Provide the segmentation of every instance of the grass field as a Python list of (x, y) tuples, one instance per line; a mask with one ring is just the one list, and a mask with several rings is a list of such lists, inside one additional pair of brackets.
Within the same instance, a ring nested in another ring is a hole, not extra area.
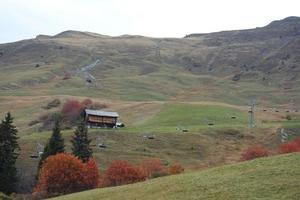
[(246, 199), (255, 199), (284, 200), (282, 199), (297, 200), (300, 198), (300, 184), (299, 180), (300, 176), (300, 153), (295, 153), (286, 155), (270, 157), (241, 163), (214, 168), (203, 171), (170, 176), (169, 177), (159, 178), (141, 183), (116, 187), (92, 190), (59, 197), (54, 199), (59, 200), (84, 199), (88, 200), (105, 199), (116, 200), (123, 199), (132, 200), (136, 199), (153, 200), (171, 200), (180, 199), (191, 200), (202, 199), (223, 200)]
[[(190, 132), (198, 132), (202, 130), (206, 130), (228, 128), (239, 128), (243, 129), (248, 127), (248, 106), (238, 106), (217, 102), (191, 102), (159, 101), (148, 101), (144, 102), (138, 101), (113, 101), (101, 98), (91, 98), (95, 102), (99, 102), (107, 105), (106, 110), (117, 111), (120, 115), (119, 121), (123, 122), (127, 126), (121, 131), (134, 133), (149, 132), (168, 133), (181, 132), (181, 129), (186, 129)], [(45, 96), (10, 96), (0, 97), (0, 113), (3, 117), (7, 111), (11, 111), (15, 119), (15, 123), (20, 130), (19, 134), (23, 135), (35, 133), (39, 128), (40, 124), (32, 126), (27, 126), (31, 121), (37, 119), (42, 115), (56, 110), (61, 108), (46, 110), (42, 108), (49, 102), (56, 98), (60, 99), (63, 102), (69, 99), (75, 99), (82, 100), (86, 98), (82, 96), (55, 95)], [(258, 106), (255, 111), (256, 123), (258, 128), (269, 128), (282, 126), (291, 127), (298, 127), (300, 120), (299, 113), (294, 112), (294, 110), (283, 107), (273, 108)], [(291, 116), (291, 120), (286, 119), (287, 114)], [(267, 109), (266, 113), (263, 109)], [(290, 111), (288, 114), (286, 110)]]
[[(108, 130), (104, 129), (89, 129), (89, 135), (92, 141), (94, 156), (97, 160), (101, 169), (105, 169), (113, 160), (120, 159), (139, 164), (143, 159), (156, 157), (161, 159), (167, 164), (179, 162), (189, 171), (197, 169), (203, 169), (238, 162), (242, 151), (249, 146), (256, 144), (266, 145), (271, 151), (276, 151), (276, 147), (280, 141), (278, 134), (278, 128), (284, 127), (294, 134), (300, 129), (299, 113), (290, 112), (292, 120), (285, 119), (287, 114), (284, 108), (276, 108), (280, 112), (275, 112), (275, 108), (256, 107), (256, 115), (257, 129), (248, 129), (248, 107), (232, 105), (218, 102), (201, 102), (149, 101), (145, 102), (137, 101), (112, 101), (96, 98), (92, 98), (94, 102), (104, 103), (109, 107), (105, 109), (119, 112), (121, 121), (125, 123), (126, 128)], [(51, 134), (51, 131), (38, 131), (41, 124), (28, 126), (29, 122), (48, 112), (53, 112), (61, 107), (48, 110), (41, 108), (57, 97), (63, 102), (68, 99), (75, 99), (82, 100), (87, 97), (82, 97), (63, 95), (47, 96), (8, 96), (0, 98), (0, 111), (3, 116), (7, 110), (10, 110), (15, 118), (15, 123), (19, 130), (19, 141), (22, 151), (17, 163), (20, 167), (22, 187), (25, 187), (24, 191), (30, 192), (32, 188), (38, 160), (29, 157), (36, 152), (37, 143), (45, 144)], [(71, 144), (69, 142), (74, 130), (63, 130), (67, 151), (70, 152)], [(107, 144), (107, 149), (98, 148), (98, 142)], [(152, 141), (143, 136), (156, 136)], [(215, 125), (207, 125), (211, 122)], [(184, 128), (188, 132), (182, 132)], [(263, 109), (267, 109), (266, 113)]]
[(219, 127), (230, 126), (230, 127), (239, 126), (243, 127), (247, 126), (247, 114), (238, 109), (215, 105), (201, 105), (181, 103), (174, 103), (172, 104), (168, 104), (163, 107), (157, 115), (146, 122), (143, 126), (148, 127), (170, 127), (183, 126), (187, 128), (190, 126), (193, 127), (206, 127), (210, 122)]

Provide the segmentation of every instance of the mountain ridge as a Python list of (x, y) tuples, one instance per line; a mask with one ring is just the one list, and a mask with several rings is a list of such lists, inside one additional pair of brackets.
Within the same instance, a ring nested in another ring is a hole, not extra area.
[[(244, 100), (254, 96), (262, 100), (267, 99), (273, 101), (275, 94), (284, 94), (288, 97), (277, 97), (279, 102), (300, 102), (300, 98), (298, 94), (300, 90), (300, 34), (300, 17), (289, 17), (281, 20), (274, 21), (263, 27), (253, 29), (229, 31), (195, 35), (183, 38), (155, 38), (132, 35), (127, 35), (112, 37), (89, 32), (71, 31), (65, 31), (53, 36), (38, 36), (34, 39), (25, 40), (13, 43), (0, 44), (0, 70), (9, 74), (0, 81), (0, 92), (17, 91), (25, 87), (32, 88), (44, 85), (46, 93), (57, 90), (57, 87), (69, 87), (68, 92), (73, 85), (56, 77), (63, 77), (66, 72), (74, 75), (72, 80), (77, 82), (76, 70), (81, 67), (100, 59), (102, 63), (90, 72), (103, 86), (97, 88), (98, 94), (117, 98), (130, 97), (132, 93), (136, 93), (133, 100), (140, 99), (140, 95), (149, 100), (160, 100), (182, 98), (186, 100), (212, 100), (227, 96), (224, 91), (236, 93), (235, 96)], [(14, 75), (23, 72), (21, 79), (15, 79)], [(201, 97), (201, 91), (206, 91), (207, 98)], [(85, 82), (79, 83), (81, 89), (85, 90)], [(51, 83), (54, 88), (48, 88)], [(128, 86), (134, 91), (128, 91)], [(227, 102), (232, 100), (227, 98)]]

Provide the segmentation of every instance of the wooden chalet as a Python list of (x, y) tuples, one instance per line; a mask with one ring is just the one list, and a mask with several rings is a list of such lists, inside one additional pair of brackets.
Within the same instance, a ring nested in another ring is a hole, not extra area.
[(116, 127), (117, 121), (117, 120), (119, 116), (117, 112), (112, 112), (97, 110), (85, 109), (85, 118), (88, 128), (112, 128)]

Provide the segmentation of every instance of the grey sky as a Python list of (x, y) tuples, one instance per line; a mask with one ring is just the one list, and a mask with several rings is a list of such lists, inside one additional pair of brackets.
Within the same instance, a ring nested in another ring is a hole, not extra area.
[(263, 26), (274, 20), (282, 19), (288, 16), (300, 16), (300, 0), (253, 0), (249, 1), (237, 0), (127, 0), (0, 0), (0, 43), (10, 42), (23, 39), (32, 38), (39, 34), (53, 35), (66, 30), (72, 30), (87, 31), (114, 36), (123, 34), (142, 35), (156, 37), (182, 37), (187, 34), (192, 33), (201, 33), (237, 29), (254, 28), (259, 26)]

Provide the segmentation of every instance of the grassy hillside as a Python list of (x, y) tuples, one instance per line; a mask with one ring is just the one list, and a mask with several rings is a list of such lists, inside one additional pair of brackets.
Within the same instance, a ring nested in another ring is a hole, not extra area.
[[(124, 122), (126, 127), (121, 130), (124, 132), (138, 133), (145, 132), (157, 132), (159, 133), (166, 132), (170, 133), (175, 132), (179, 133), (181, 129), (188, 129), (189, 132), (196, 132), (207, 129), (238, 128), (248, 128), (248, 106), (238, 106), (217, 102), (179, 102), (147, 101), (143, 102), (125, 101), (111, 101), (100, 98), (92, 98), (93, 101), (101, 103), (107, 106), (106, 110), (117, 111), (120, 115), (119, 121)], [(61, 100), (62, 104), (68, 99), (73, 99), (82, 100), (86, 98), (85, 96), (51, 95), (45, 96), (10, 96), (0, 97), (0, 115), (4, 117), (6, 112), (11, 111), (15, 118), (15, 122), (19, 129), (21, 135), (37, 133), (41, 124), (37, 124), (33, 126), (28, 125), (31, 121), (36, 120), (41, 116), (47, 113), (56, 111), (60, 109), (62, 105), (60, 107), (47, 110), (43, 108), (48, 103), (57, 98)], [(284, 125), (297, 127), (300, 119), (299, 113), (285, 105), (285, 106), (275, 108), (258, 105), (255, 110), (255, 115), (258, 128), (263, 128), (276, 127)], [(287, 114), (291, 116), (291, 120), (286, 119)], [(209, 126), (208, 123), (212, 123), (215, 125)]]
[[(120, 113), (120, 120), (126, 124), (125, 128), (109, 130), (103, 129), (89, 129), (89, 136), (92, 140), (92, 146), (95, 157), (101, 169), (105, 169), (113, 160), (120, 159), (139, 164), (143, 159), (156, 157), (161, 159), (166, 163), (180, 162), (188, 170), (200, 169), (221, 165), (225, 163), (233, 163), (239, 161), (241, 152), (250, 145), (261, 144), (267, 146), (272, 152), (280, 141), (277, 129), (282, 126), (297, 128), (289, 132), (291, 137), (297, 133), (300, 127), (300, 117), (294, 113), (290, 113), (292, 120), (285, 119), (286, 111), (280, 108), (278, 113), (268, 107), (266, 113), (259, 107), (256, 111), (257, 128), (250, 130), (247, 124), (248, 107), (238, 106), (214, 102), (132, 102), (110, 101), (94, 98), (92, 101), (104, 103), (108, 106), (107, 110), (114, 110)], [(37, 143), (45, 144), (52, 131), (38, 131), (41, 124), (29, 126), (29, 122), (48, 112), (53, 112), (56, 108), (47, 111), (42, 107), (55, 98), (59, 98), (63, 103), (66, 99), (73, 99), (75, 96), (52, 96), (32, 97), (0, 97), (0, 112), (4, 114), (5, 110), (10, 110), (15, 118), (15, 123), (19, 130), (19, 141), (22, 151), (17, 163), (20, 170), (22, 187), (26, 192), (30, 192), (36, 172), (38, 160), (29, 157), (36, 152)], [(74, 130), (63, 130), (62, 133), (66, 143), (67, 152), (71, 152), (70, 140)], [(106, 144), (108, 148), (102, 149), (98, 147), (98, 143)], [(154, 135), (156, 139), (146, 139), (150, 135)], [(188, 133), (181, 130), (187, 129)], [(209, 126), (208, 123), (215, 123)]]
[(300, 198), (300, 180), (300, 153), (293, 154), (259, 159), (247, 162), (215, 168), (208, 170), (156, 179), (141, 183), (124, 186), (109, 188), (92, 190), (59, 197), (54, 199), (59, 200), (84, 199), (88, 200), (105, 199), (115, 200), (122, 199), (132, 200), (135, 199), (154, 200), (177, 199), (194, 200), (199, 199), (225, 200), (240, 199), (259, 199), (282, 200), (287, 199), (292, 200), (296, 200)]
[[(35, 95), (61, 95), (86, 96), (118, 100), (133, 101), (167, 101), (171, 100), (180, 101), (216, 101), (242, 105), (247, 104), (250, 98), (256, 98), (261, 104), (268, 105), (288, 104), (299, 107), (300, 97), (299, 77), (300, 73), (299, 47), (300, 41), (298, 30), (294, 27), (299, 27), (300, 18), (294, 17), (285, 19), (261, 28), (241, 31), (230, 31), (210, 34), (192, 35), (186, 38), (151, 38), (139, 36), (132, 36), (110, 37), (97, 34), (69, 31), (53, 36), (43, 37), (6, 44), (0, 44), (0, 96), (16, 95), (20, 96)], [(96, 79), (95, 84), (87, 88), (86, 80), (78, 75), (77, 70), (98, 60), (101, 62), (89, 71)], [(71, 75), (70, 80), (63, 79), (66, 73)]]
[(247, 114), (236, 108), (231, 108), (223, 106), (213, 105), (202, 105), (181, 103), (173, 104), (168, 104), (161, 109), (159, 113), (145, 123), (144, 126), (161, 126), (168, 127), (173, 126), (171, 127), (182, 126), (203, 126), (207, 127), (208, 123), (212, 123), (216, 125), (223, 126), (228, 126), (232, 127), (236, 125), (245, 126), (247, 123)]
[[(51, 133), (40, 129), (41, 123), (28, 125), (42, 115), (59, 110), (61, 107), (46, 110), (42, 108), (55, 98), (60, 99), (62, 103), (69, 99), (82, 100), (89, 97), (95, 102), (107, 104), (106, 110), (117, 111), (120, 115), (120, 121), (125, 123), (126, 127), (121, 129), (107, 130), (100, 129), (89, 130), (93, 145), (94, 154), (101, 168), (105, 168), (112, 160), (123, 159), (138, 164), (143, 158), (158, 157), (169, 163), (179, 161), (189, 170), (204, 168), (237, 162), (242, 150), (253, 144), (262, 144), (274, 150), (279, 141), (279, 131), (283, 126), (292, 138), (299, 132), (300, 124), (299, 106), (300, 98), (300, 71), (299, 48), (300, 40), (297, 28), (300, 23), (300, 18), (294, 17), (281, 20), (262, 28), (240, 31), (232, 31), (208, 34), (190, 35), (185, 38), (152, 38), (140, 36), (127, 36), (113, 37), (75, 31), (67, 31), (54, 36), (40, 36), (36, 38), (7, 44), (0, 44), (0, 115), (2, 119), (7, 111), (11, 111), (20, 136), (21, 154), (18, 160), (18, 167), (21, 174), (21, 187), (25, 188), (22, 192), (30, 192), (32, 188), (38, 160), (31, 159), (30, 155), (36, 152), (37, 143), (45, 144)], [(255, 117), (258, 126), (254, 129), (248, 129), (248, 104), (250, 99), (256, 99)], [(97, 59), (101, 61), (89, 71), (97, 80), (92, 84), (78, 74), (79, 69), (92, 63)], [(68, 152), (70, 152), (69, 140), (74, 130), (62, 130)], [(106, 149), (97, 148), (98, 141), (108, 144)], [(146, 139), (146, 135), (155, 135), (155, 140)], [(287, 114), (291, 119), (287, 120)]]

